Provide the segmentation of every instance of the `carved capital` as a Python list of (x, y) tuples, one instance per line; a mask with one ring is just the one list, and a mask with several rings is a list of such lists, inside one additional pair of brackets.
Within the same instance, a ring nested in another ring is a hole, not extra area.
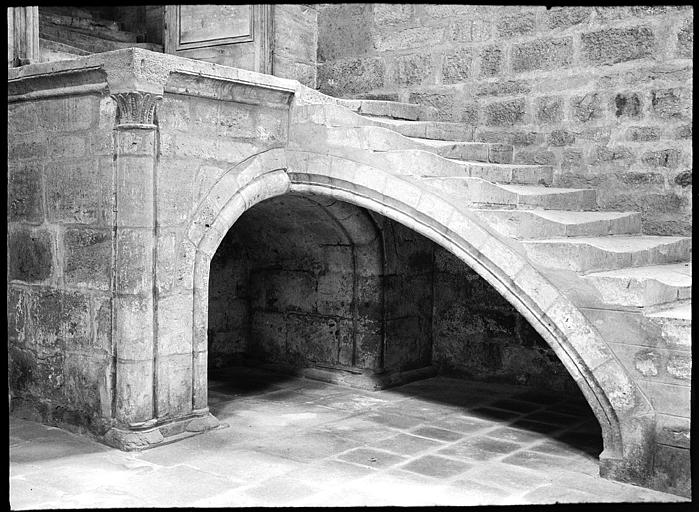
[(156, 108), (157, 103), (163, 96), (150, 93), (140, 92), (127, 92), (125, 93), (117, 93), (112, 95), (117, 104), (117, 112), (116, 114), (118, 126), (127, 125), (136, 125), (152, 127), (154, 125)]

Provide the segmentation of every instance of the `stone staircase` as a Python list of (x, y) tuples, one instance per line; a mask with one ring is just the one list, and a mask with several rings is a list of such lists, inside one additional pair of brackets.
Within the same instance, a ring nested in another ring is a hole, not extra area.
[[(490, 228), (512, 242), (511, 246), (527, 257), (531, 263), (574, 303), (607, 341), (613, 351), (647, 395), (658, 413), (658, 442), (687, 449), (689, 404), (688, 395), (670, 397), (671, 389), (688, 389), (691, 369), (691, 237), (644, 235), (639, 212), (599, 211), (595, 189), (558, 188), (552, 167), (544, 165), (522, 165), (513, 163), (514, 148), (508, 145), (475, 142), (473, 128), (460, 124), (437, 121), (432, 108), (385, 101), (332, 99), (316, 97), (303, 101), (295, 130), (301, 138), (312, 137), (330, 152), (387, 171), (405, 175), (406, 179), (419, 182), (466, 206)], [(649, 372), (639, 368), (639, 354), (646, 355), (650, 352), (660, 358), (657, 369)], [(674, 362), (679, 358), (688, 362), (679, 373)], [(668, 441), (668, 431), (683, 442)]]
[(40, 15), (39, 30), (39, 43), (42, 61), (68, 60), (80, 56), (133, 47), (137, 47), (159, 52), (164, 51), (161, 45), (139, 41), (140, 35), (122, 30), (119, 23), (113, 20), (100, 19), (88, 10), (73, 7), (41, 6), (39, 11)]

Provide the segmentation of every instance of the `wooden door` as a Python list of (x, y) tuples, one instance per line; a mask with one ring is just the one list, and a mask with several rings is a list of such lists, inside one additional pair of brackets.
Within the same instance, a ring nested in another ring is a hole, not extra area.
[(256, 4), (236, 5), (167, 5), (165, 11), (164, 52), (181, 56), (269, 74), (272, 74), (272, 44), (273, 40), (272, 23), (272, 6)]

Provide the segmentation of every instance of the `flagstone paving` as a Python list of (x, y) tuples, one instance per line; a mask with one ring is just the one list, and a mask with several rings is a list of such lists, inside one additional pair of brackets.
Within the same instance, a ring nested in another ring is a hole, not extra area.
[(542, 395), (520, 387), (469, 382), (441, 376), (382, 391), (370, 392), (249, 369), (237, 369), (229, 374), (218, 372), (210, 383), (210, 408), (223, 424), (218, 430), (141, 452), (121, 452), (65, 430), (10, 417), (10, 500), (12, 509), (135, 507), (346, 506), (385, 505), (472, 505), (574, 502), (658, 502), (687, 501), (681, 497), (599, 478), (596, 459), (602, 449), (600, 430), (586, 404), (554, 395)]

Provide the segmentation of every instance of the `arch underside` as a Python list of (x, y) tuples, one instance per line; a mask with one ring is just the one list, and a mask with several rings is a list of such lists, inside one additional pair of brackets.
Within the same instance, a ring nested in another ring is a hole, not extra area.
[[(598, 420), (603, 432), (604, 451), (600, 459), (617, 460), (630, 457), (630, 449), (636, 454), (646, 446), (648, 439), (635, 439), (638, 427), (625, 426), (625, 417), (643, 418), (646, 423), (655, 421), (651, 406), (603, 341), (574, 305), (547, 281), (520, 255), (463, 209), (443, 198), (421, 189), (410, 180), (340, 158), (278, 150), (273, 150), (253, 157), (233, 168), (214, 185), (195, 214), (187, 237), (197, 248), (194, 269), (194, 292), (193, 345), (205, 346), (209, 263), (221, 240), (243, 212), (263, 200), (292, 192), (313, 196), (325, 196), (361, 207), (403, 224), (447, 250), (469, 266), (502, 295), (535, 329), (551, 347), (578, 385)], [(205, 370), (205, 365), (193, 363), (194, 409), (206, 407), (206, 376), (198, 374)]]

